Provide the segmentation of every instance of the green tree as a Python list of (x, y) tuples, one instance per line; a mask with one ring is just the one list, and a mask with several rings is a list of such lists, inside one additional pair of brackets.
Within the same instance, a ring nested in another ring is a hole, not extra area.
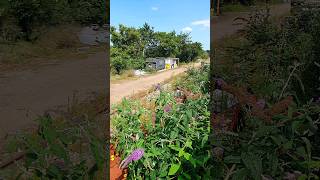
[(181, 49), (181, 53), (177, 56), (180, 60), (182, 62), (190, 62), (196, 60), (196, 58), (201, 57), (203, 56), (205, 52), (204, 52), (202, 48), (202, 44), (197, 42), (193, 43), (184, 44)]

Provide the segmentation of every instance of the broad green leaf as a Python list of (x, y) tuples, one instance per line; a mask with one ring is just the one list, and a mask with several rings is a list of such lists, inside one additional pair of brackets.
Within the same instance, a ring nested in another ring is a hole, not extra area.
[(186, 173), (182, 173), (182, 174), (185, 180), (186, 179), (187, 180), (191, 180), (191, 176), (190, 175)]
[(240, 156), (236, 156), (230, 155), (231, 156), (227, 156), (224, 158), (224, 162), (226, 163), (235, 164), (239, 164), (241, 161), (241, 157)]
[(169, 176), (174, 175), (175, 175), (180, 168), (181, 164), (171, 164), (171, 166), (168, 173)]
[(182, 155), (184, 156), (186, 160), (190, 160), (191, 154), (190, 154), (186, 152)]
[(183, 156), (185, 152), (184, 153), (184, 148), (183, 148), (179, 150), (179, 152), (178, 156), (181, 157)]
[(307, 154), (309, 159), (311, 159), (311, 144), (309, 140), (307, 138), (303, 137), (302, 138), (306, 145)]
[(187, 141), (185, 145), (187, 147), (191, 149), (193, 149), (192, 146), (192, 141), (188, 140)]
[(179, 152), (181, 148), (177, 146), (173, 145), (169, 145), (170, 148), (174, 150)]
[(208, 135), (205, 135), (202, 140), (201, 145), (201, 147), (204, 147), (205, 143), (207, 143), (208, 139)]
[(247, 176), (249, 175), (249, 171), (248, 173), (247, 169), (243, 168), (242, 169), (238, 169), (234, 174), (233, 173), (232, 180), (244, 180), (248, 179)]
[(252, 176), (255, 180), (259, 180), (261, 179), (262, 171), (262, 160), (258, 155), (251, 153), (243, 153), (241, 156), (241, 158), (244, 163), (246, 167), (250, 172)]

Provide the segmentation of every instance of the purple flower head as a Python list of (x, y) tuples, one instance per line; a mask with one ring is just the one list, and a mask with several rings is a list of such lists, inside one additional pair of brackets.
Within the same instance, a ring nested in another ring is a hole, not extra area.
[(135, 161), (136, 161), (142, 158), (144, 154), (144, 149), (137, 149), (131, 153), (132, 160)]
[(160, 91), (161, 90), (161, 86), (159, 82), (156, 86), (155, 84), (155, 89)]
[(136, 161), (142, 158), (144, 154), (144, 149), (137, 149), (135, 150), (126, 158), (120, 163), (120, 168), (123, 169), (127, 167), (129, 163), (130, 164), (132, 161)]
[(172, 109), (171, 105), (166, 105), (164, 108), (164, 112), (168, 113), (168, 111), (169, 113)]
[(259, 108), (264, 109), (265, 105), (266, 104), (264, 99), (259, 99), (256, 103), (256, 104)]
[(220, 78), (218, 78), (217, 80), (216, 78), (215, 85), (216, 90), (217, 89), (221, 89), (222, 88), (222, 84), (225, 82)]
[(320, 96), (318, 96), (315, 101), (317, 104), (320, 104)]

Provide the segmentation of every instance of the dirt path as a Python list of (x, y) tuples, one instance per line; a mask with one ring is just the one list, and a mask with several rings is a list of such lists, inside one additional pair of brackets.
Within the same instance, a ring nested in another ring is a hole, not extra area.
[(83, 98), (88, 97), (90, 92), (107, 92), (106, 85), (106, 53), (99, 53), (90, 56), (86, 59), (65, 62), (65, 63), (43, 67), (37, 70), (32, 70), (17, 72), (13, 72), (2, 74), (0, 73), (0, 139), (7, 133), (18, 129), (25, 128), (34, 124), (34, 120), (38, 115), (42, 115), (46, 110), (56, 108), (60, 106), (64, 106), (68, 104), (68, 97), (72, 98), (74, 91), (78, 91), (78, 96)]
[[(154, 75), (149, 76), (145, 77), (141, 77), (140, 79), (132, 81), (125, 81), (118, 84), (111, 84), (110, 91), (111, 98), (110, 96), (111, 105), (119, 102), (123, 99), (122, 98), (130, 96), (141, 91), (147, 90), (151, 88), (155, 85), (171, 78), (186, 71), (188, 67), (183, 67), (175, 69), (161, 72)], [(200, 65), (200, 63), (197, 63), (191, 66), (197, 67), (201, 66)]]

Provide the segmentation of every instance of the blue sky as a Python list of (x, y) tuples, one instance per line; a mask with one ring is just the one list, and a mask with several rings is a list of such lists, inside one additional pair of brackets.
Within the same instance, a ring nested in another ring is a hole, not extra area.
[(210, 15), (210, 0), (111, 0), (110, 3), (111, 25), (118, 27), (119, 24), (123, 24), (132, 27), (141, 27), (146, 22), (155, 28), (155, 31), (162, 31), (169, 32), (173, 30), (179, 33), (182, 31), (191, 33), (192, 40), (202, 43), (204, 50), (210, 50), (210, 27), (209, 23)]

